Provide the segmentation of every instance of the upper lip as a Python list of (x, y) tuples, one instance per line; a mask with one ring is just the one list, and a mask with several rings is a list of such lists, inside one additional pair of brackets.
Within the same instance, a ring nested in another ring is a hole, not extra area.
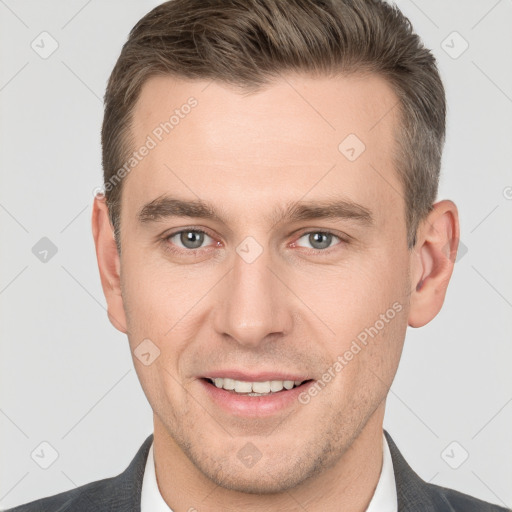
[(203, 378), (213, 379), (216, 378), (230, 378), (235, 380), (251, 382), (262, 382), (275, 380), (280, 381), (303, 381), (308, 380), (311, 378), (302, 374), (289, 372), (277, 371), (246, 372), (239, 370), (225, 369), (227, 370), (219, 370), (208, 372), (202, 375)]

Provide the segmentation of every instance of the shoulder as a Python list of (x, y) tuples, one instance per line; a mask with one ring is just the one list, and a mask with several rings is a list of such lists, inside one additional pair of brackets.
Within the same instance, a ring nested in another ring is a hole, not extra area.
[(109, 491), (112, 487), (114, 478), (107, 478), (107, 479), (95, 481), (65, 492), (33, 501), (7, 510), (4, 512), (59, 512), (72, 511), (89, 512), (101, 510), (106, 504), (105, 500), (109, 495)]
[(384, 432), (391, 455), (396, 487), (399, 511), (444, 512), (512, 512), (512, 510), (493, 504), (484, 501), (458, 491), (426, 482), (415, 473), (403, 456), (388, 432), (384, 429)]
[(424, 482), (427, 491), (431, 496), (433, 500), (439, 508), (435, 510), (454, 512), (511, 512), (511, 509), (492, 504), (463, 493), (452, 489)]
[(153, 440), (153, 433), (146, 438), (146, 439), (126, 469), (117, 476), (94, 481), (71, 490), (40, 499), (10, 509), (3, 512), (121, 512), (129, 510), (135, 512), (140, 510), (140, 501), (143, 476), (148, 453)]

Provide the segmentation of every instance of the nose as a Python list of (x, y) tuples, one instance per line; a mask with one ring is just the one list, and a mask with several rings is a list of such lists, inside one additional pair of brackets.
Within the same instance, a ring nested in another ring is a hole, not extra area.
[(265, 250), (255, 261), (247, 262), (236, 253), (233, 267), (223, 281), (223, 285), (218, 291), (214, 325), (217, 332), (224, 337), (228, 336), (240, 344), (249, 347), (255, 347), (290, 332), (293, 318), (291, 298), (277, 271), (270, 267), (270, 259)]

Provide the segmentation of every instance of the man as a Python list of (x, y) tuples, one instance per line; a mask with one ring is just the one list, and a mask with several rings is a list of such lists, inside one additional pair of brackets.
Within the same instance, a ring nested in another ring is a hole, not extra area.
[(420, 327), (431, 321), (441, 309), (455, 259), (459, 233), (457, 207), (449, 200), (435, 202), (445, 130), (445, 94), (433, 57), (398, 10), (381, 1), (344, 0), (173, 0), (154, 9), (134, 27), (108, 82), (102, 135), (105, 195), (95, 197), (92, 224), (101, 279), (111, 324), (127, 335), (139, 379), (154, 412), (154, 430), (123, 474), (13, 509), (17, 511), (239, 511), (493, 511), (506, 510), (449, 489), (425, 483), (411, 470), (383, 425), (386, 397), (399, 364), (407, 326)]

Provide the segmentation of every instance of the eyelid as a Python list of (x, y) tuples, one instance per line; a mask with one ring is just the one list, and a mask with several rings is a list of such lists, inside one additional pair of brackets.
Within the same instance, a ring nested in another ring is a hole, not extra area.
[(209, 229), (207, 228), (196, 226), (190, 225), (192, 226), (188, 226), (177, 228), (168, 232), (167, 231), (161, 236), (164, 238), (168, 238), (173, 236), (182, 232), (187, 232), (191, 231), (204, 233), (213, 238), (213, 235), (211, 234)]

